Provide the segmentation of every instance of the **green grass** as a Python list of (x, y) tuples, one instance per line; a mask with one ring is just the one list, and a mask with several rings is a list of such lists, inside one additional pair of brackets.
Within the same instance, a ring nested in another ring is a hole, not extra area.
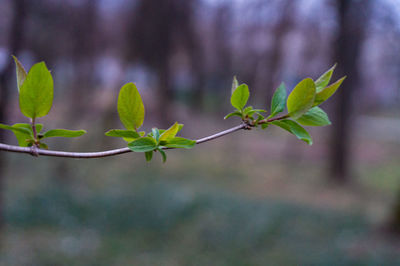
[[(343, 190), (325, 181), (324, 172), (326, 162), (318, 158), (303, 158), (310, 153), (303, 152), (301, 146), (290, 145), (290, 156), (271, 154), (271, 147), (248, 146), (252, 143), (241, 141), (240, 135), (234, 135), (238, 145), (231, 145), (222, 141), (199, 147), (192, 151), (170, 151), (167, 164), (160, 164), (158, 156), (152, 163), (145, 163), (142, 155), (125, 155), (110, 159), (88, 160), (66, 160), (55, 158), (33, 158), (29, 156), (9, 155), (5, 188), (5, 199), (6, 225), (0, 257), (0, 265), (189, 265), (400, 265), (399, 243), (388, 241), (375, 230), (365, 206), (375, 199), (366, 202), (365, 193), (358, 197), (358, 190)], [(356, 169), (360, 176), (357, 180), (367, 187), (369, 193), (394, 195), (398, 182), (398, 164), (393, 155), (388, 154), (373, 163), (357, 161)]]
[[(194, 190), (184, 183), (159, 180), (143, 185), (138, 189), (122, 187), (118, 194), (91, 193), (84, 196), (77, 196), (72, 186), (60, 186), (53, 183), (47, 184), (28, 196), (15, 195), (7, 207), (7, 232), (6, 239), (9, 243), (3, 252), (1, 262), (5, 265), (184, 265), (356, 265), (395, 265), (400, 263), (400, 255), (393, 256), (388, 252), (369, 248), (359, 253), (352, 252), (367, 235), (369, 228), (364, 218), (357, 214), (318, 209), (275, 201), (252, 200), (222, 191), (216, 193), (209, 189), (203, 187), (204, 193)], [(18, 252), (21, 246), (25, 246), (25, 252), (18, 257), (12, 255)]]

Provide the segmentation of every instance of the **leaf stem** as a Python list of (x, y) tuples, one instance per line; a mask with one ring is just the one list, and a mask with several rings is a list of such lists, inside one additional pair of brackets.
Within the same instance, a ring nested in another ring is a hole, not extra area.
[(32, 118), (31, 121), (32, 129), (34, 140), (34, 146), (38, 147), (39, 146), (38, 143), (37, 133), (36, 124), (35, 118)]
[(260, 121), (259, 124), (261, 124), (262, 122), (262, 124), (271, 122), (279, 120), (282, 120), (290, 117), (290, 115), (288, 114), (278, 117), (274, 118), (271, 118), (266, 120), (266, 119)]

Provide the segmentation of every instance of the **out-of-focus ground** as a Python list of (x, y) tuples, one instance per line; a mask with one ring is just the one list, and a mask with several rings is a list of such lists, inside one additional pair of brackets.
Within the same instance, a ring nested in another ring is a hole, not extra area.
[[(326, 128), (311, 130), (315, 144), (310, 147), (279, 130), (270, 127), (265, 131), (244, 131), (201, 145), (190, 151), (178, 150), (168, 151), (168, 162), (162, 165), (158, 156), (151, 163), (146, 163), (142, 154), (127, 154), (112, 158), (91, 160), (68, 160), (56, 158), (35, 158), (25, 155), (11, 154), (7, 155), (6, 213), (7, 225), (3, 236), (5, 240), (0, 263), (4, 265), (268, 265), (398, 265), (400, 261), (400, 241), (385, 235), (383, 225), (395, 199), (396, 191), (400, 184), (398, 177), (400, 170), (398, 153), (399, 143), (395, 141), (380, 141), (373, 139), (362, 126), (356, 131), (353, 145), (355, 170), (353, 184), (344, 187), (328, 182), (323, 176), (326, 171), (327, 148), (324, 144)], [(185, 124), (184, 135), (198, 137), (217, 131), (233, 123), (210, 121), (204, 117), (199, 117)], [(55, 167), (63, 167), (66, 177), (59, 176), (60, 170)], [(85, 139), (72, 144), (78, 149)]]

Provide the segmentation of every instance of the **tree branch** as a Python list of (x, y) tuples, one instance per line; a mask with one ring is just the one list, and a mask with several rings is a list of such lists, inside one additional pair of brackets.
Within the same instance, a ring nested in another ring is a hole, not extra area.
[[(32, 149), (32, 147), (23, 147), (11, 145), (0, 143), (0, 151), (14, 152), (21, 153), (27, 153), (35, 156), (39, 155), (46, 156), (58, 157), (77, 158), (99, 158), (106, 157), (132, 152), (129, 148), (123, 148), (105, 151), (95, 152), (70, 152), (49, 150), (39, 149)], [(206, 137), (196, 140), (196, 144), (199, 144), (210, 141), (223, 136), (245, 128), (246, 128), (246, 124), (242, 123), (242, 124)]]
[[(39, 156), (37, 155), (56, 157), (79, 158), (84, 158), (88, 159), (93, 158), (99, 158), (113, 156), (130, 152), (133, 152), (127, 147), (123, 148), (97, 152), (70, 152), (39, 149), (35, 147), (23, 147), (11, 145), (0, 143), (0, 151), (14, 152), (19, 153), (25, 153), (30, 154), (34, 156)], [(200, 139), (196, 139), (196, 144), (201, 144), (221, 137), (243, 129), (250, 129), (255, 126), (253, 125), (243, 122), (241, 124), (226, 130), (217, 133)], [(269, 123), (273, 121), (285, 119), (289, 117), (289, 115), (286, 115), (278, 117), (269, 119), (260, 120), (259, 124)], [(172, 148), (163, 148), (166, 149), (174, 149)]]

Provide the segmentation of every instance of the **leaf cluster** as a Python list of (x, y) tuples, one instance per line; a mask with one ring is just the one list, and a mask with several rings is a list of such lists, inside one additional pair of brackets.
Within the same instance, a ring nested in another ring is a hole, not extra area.
[(53, 78), (45, 63), (41, 62), (37, 63), (27, 72), (19, 60), (14, 55), (13, 58), (16, 65), (17, 82), (17, 86), (19, 94), (19, 105), (21, 113), (30, 119), (31, 123), (18, 123), (11, 126), (10, 125), (0, 124), (0, 128), (12, 131), (17, 139), (19, 146), (26, 147), (35, 147), (43, 149), (48, 149), (48, 147), (43, 141), (44, 139), (52, 137), (79, 137), (87, 132), (83, 130), (53, 129), (42, 133), (43, 124), (37, 124), (36, 119), (47, 115), (52, 107), (53, 99)]
[(223, 118), (227, 119), (234, 116), (239, 116), (244, 122), (249, 123), (250, 121), (256, 123), (265, 117), (261, 114), (268, 112), (262, 109), (255, 109), (251, 106), (246, 107), (250, 94), (248, 86), (244, 84), (239, 85), (235, 76), (233, 80), (232, 87), (231, 104), (236, 110), (230, 113)]
[(147, 133), (144, 131), (138, 131), (143, 124), (145, 115), (145, 108), (137, 88), (134, 83), (128, 83), (121, 88), (118, 98), (117, 108), (120, 120), (126, 129), (111, 129), (105, 133), (106, 136), (115, 137), (119, 137), (128, 142), (128, 147), (135, 152), (144, 152), (146, 160), (149, 161), (152, 159), (154, 152), (158, 152), (161, 154), (163, 162), (165, 162), (167, 157), (166, 156), (165, 149), (172, 148), (182, 148), (189, 149), (195, 147), (196, 141), (176, 136), (183, 129), (183, 124), (175, 123), (168, 129), (164, 129), (152, 128), (151, 132)]
[[(271, 101), (270, 114), (265, 118), (266, 109), (255, 109), (251, 106), (246, 106), (250, 95), (248, 86), (245, 84), (239, 84), (235, 76), (232, 85), (231, 103), (235, 110), (224, 118), (226, 119), (233, 116), (237, 116), (241, 117), (242, 121), (247, 124), (249, 128), (261, 126), (262, 130), (266, 128), (271, 124), (279, 127), (289, 132), (310, 145), (313, 143), (310, 134), (301, 126), (325, 126), (331, 124), (327, 114), (319, 106), (333, 95), (344, 81), (345, 76), (328, 86), (330, 81), (336, 65), (336, 64), (324, 73), (316, 80), (309, 78), (304, 79), (296, 85), (287, 97), (286, 85), (282, 82), (275, 91)], [(287, 114), (277, 117), (277, 115), (285, 111), (287, 107)]]

